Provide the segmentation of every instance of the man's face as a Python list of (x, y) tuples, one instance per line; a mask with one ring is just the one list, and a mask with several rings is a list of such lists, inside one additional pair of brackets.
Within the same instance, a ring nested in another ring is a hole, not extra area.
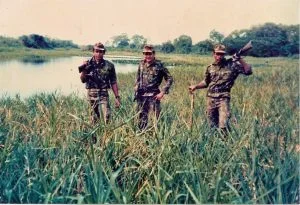
[(221, 62), (221, 61), (224, 57), (225, 54), (223, 53), (214, 52), (213, 57), (214, 55), (214, 58), (217, 63)]
[(154, 60), (155, 56), (155, 54), (150, 50), (147, 51), (147, 50), (143, 52), (144, 58), (144, 60), (148, 63), (152, 62)]
[(93, 54), (94, 57), (96, 61), (100, 61), (99, 60), (103, 59), (104, 54), (104, 50), (94, 49)]

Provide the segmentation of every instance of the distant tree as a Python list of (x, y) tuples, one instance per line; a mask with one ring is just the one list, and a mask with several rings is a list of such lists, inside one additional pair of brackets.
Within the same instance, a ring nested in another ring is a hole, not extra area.
[(69, 40), (65, 40), (51, 39), (47, 37), (44, 37), (40, 35), (34, 34), (32, 34), (28, 36), (24, 35), (20, 37), (19, 38), (19, 39), (25, 47), (40, 49), (44, 49), (63, 48), (79, 48), (78, 45), (74, 44), (73, 42)]
[[(224, 39), (224, 43), (228, 46), (228, 50), (231, 54), (237, 51), (244, 45), (249, 41), (252, 40), (253, 45), (253, 49), (248, 52), (249, 55), (260, 57), (285, 56), (294, 54), (294, 52), (299, 52), (297, 44), (297, 37), (299, 33), (299, 25), (292, 28), (290, 34), (287, 27), (281, 25), (277, 25), (273, 23), (266, 23), (266, 24), (253, 27), (247, 30), (245, 29), (238, 31), (234, 31), (228, 36)], [(289, 39), (293, 39), (294, 36), (295, 41), (289, 41)]]
[(186, 54), (190, 53), (192, 48), (192, 40), (190, 36), (184, 35), (182, 35), (180, 36), (174, 40), (174, 44), (173, 42), (176, 52)]
[(224, 39), (224, 35), (221, 33), (215, 30), (212, 30), (209, 35), (209, 39), (211, 40), (213, 44), (217, 44), (222, 43)]
[(135, 34), (137, 35), (133, 35), (130, 42), (130, 48), (135, 49), (139, 49), (143, 48), (143, 46), (147, 43), (147, 39), (142, 36), (143, 35), (139, 35)]
[(67, 40), (51, 39), (47, 37), (45, 37), (45, 40), (51, 48), (78, 48), (80, 47), (72, 42), (73, 41)]
[(112, 37), (112, 45), (113, 47), (124, 48), (129, 46), (129, 42), (130, 40), (127, 34), (126, 33), (122, 33), (122, 34)]
[(171, 53), (175, 51), (175, 48), (171, 41), (166, 41), (168, 42), (163, 43), (161, 46), (160, 50), (165, 53)]
[(46, 48), (46, 49), (50, 48), (49, 44), (45, 41), (44, 37), (36, 34), (32, 34), (28, 36), (26, 36), (24, 35), (19, 38), (25, 47), (34, 48), (38, 49), (41, 48)]
[(28, 38), (31, 38), (34, 46), (34, 48), (43, 48), (47, 49), (51, 48), (49, 44), (48, 44), (43, 36), (36, 34), (32, 34), (28, 36), (30, 37)]
[(200, 54), (207, 54), (211, 53), (213, 49), (213, 45), (212, 41), (208, 40), (204, 40), (206, 41), (201, 41), (194, 45), (193, 44), (192, 51), (193, 53)]
[(289, 26), (284, 26), (285, 32), (286, 30), (287, 38), (287, 44), (285, 44), (282, 48), (282, 53), (286, 56), (292, 55), (295, 54), (299, 54), (299, 25), (293, 25)]
[[(241, 48), (248, 42), (253, 39), (252, 35), (250, 30), (243, 29), (239, 31), (237, 30), (234, 31), (225, 38), (224, 38), (223, 42), (226, 46), (227, 48), (227, 52), (231, 55), (238, 51)], [(250, 55), (251, 49), (250, 52), (248, 52)]]
[(0, 36), (0, 47), (22, 47), (23, 45), (20, 40), (13, 38), (8, 37)]
[(282, 55), (281, 54), (281, 48), (285, 46), (288, 43), (287, 34), (283, 27), (280, 26), (273, 23), (266, 23), (265, 25), (259, 26), (254, 27), (251, 29), (253, 38), (254, 39), (257, 46), (253, 48), (253, 52), (254, 51), (256, 55), (265, 57), (276, 56)]

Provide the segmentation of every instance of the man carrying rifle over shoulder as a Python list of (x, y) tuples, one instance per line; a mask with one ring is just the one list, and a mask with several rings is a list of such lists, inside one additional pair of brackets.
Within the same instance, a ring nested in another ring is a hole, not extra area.
[(115, 96), (115, 106), (118, 108), (120, 105), (120, 99), (118, 91), (117, 77), (116, 74), (114, 64), (108, 61), (103, 59), (106, 50), (102, 43), (96, 43), (93, 48), (93, 57), (88, 61), (84, 62), (84, 64), (79, 67), (79, 72), (81, 73), (80, 78), (83, 84), (85, 83), (87, 91), (87, 96), (89, 101), (92, 108), (91, 120), (94, 125), (100, 119), (100, 115), (99, 106), (102, 112), (105, 123), (109, 122), (110, 114), (110, 109), (109, 100), (108, 89), (111, 88)]
[(227, 60), (223, 57), (226, 53), (225, 46), (220, 44), (215, 46), (213, 52), (214, 62), (206, 68), (205, 76), (203, 81), (196, 85), (189, 86), (189, 91), (192, 92), (197, 89), (208, 88), (207, 93), (207, 116), (211, 127), (215, 127), (220, 128), (222, 133), (226, 135), (229, 129), (230, 109), (230, 91), (233, 86), (235, 81), (239, 74), (250, 75), (252, 74), (252, 70), (251, 65), (247, 64), (241, 57), (243, 53), (252, 48), (251, 41), (247, 45), (234, 55), (232, 59)]
[[(155, 113), (157, 120), (161, 112), (160, 102), (164, 95), (168, 93), (173, 81), (173, 77), (170, 74), (167, 68), (164, 67), (163, 63), (155, 58), (155, 51), (153, 46), (149, 45), (145, 45), (143, 51), (144, 59), (139, 63), (138, 70), (136, 77), (135, 88), (135, 100), (137, 100), (139, 116), (139, 129), (142, 130), (146, 128), (148, 123), (148, 115), (150, 110)], [(164, 87), (160, 91), (159, 87), (161, 84), (164, 77), (166, 83)]]

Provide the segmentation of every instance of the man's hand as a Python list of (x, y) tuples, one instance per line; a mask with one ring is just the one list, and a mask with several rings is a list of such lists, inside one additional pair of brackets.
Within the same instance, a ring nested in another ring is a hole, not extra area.
[(235, 53), (232, 57), (234, 61), (239, 61), (241, 58), (241, 56), (237, 53)]
[(120, 96), (116, 96), (115, 99), (115, 108), (119, 108), (121, 104), (120, 100)]
[(194, 86), (189, 86), (189, 92), (192, 94), (195, 89), (196, 91), (196, 87), (198, 86), (192, 85)]
[(84, 83), (87, 81), (88, 77), (87, 73), (85, 72), (87, 71), (82, 71), (80, 77), (80, 78), (83, 84)]
[(159, 100), (159, 101), (163, 98), (164, 94), (165, 93), (161, 92), (155, 96), (154, 95), (154, 99)]

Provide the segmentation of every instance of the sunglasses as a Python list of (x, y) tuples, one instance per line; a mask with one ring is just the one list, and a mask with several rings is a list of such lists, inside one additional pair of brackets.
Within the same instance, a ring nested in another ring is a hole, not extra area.
[(215, 55), (220, 56), (224, 56), (226, 54), (222, 53), (215, 53)]
[(148, 55), (152, 55), (154, 53), (150, 52), (142, 52), (144, 53), (142, 54), (147, 56)]
[(94, 52), (99, 53), (104, 53), (104, 50), (94, 50)]

